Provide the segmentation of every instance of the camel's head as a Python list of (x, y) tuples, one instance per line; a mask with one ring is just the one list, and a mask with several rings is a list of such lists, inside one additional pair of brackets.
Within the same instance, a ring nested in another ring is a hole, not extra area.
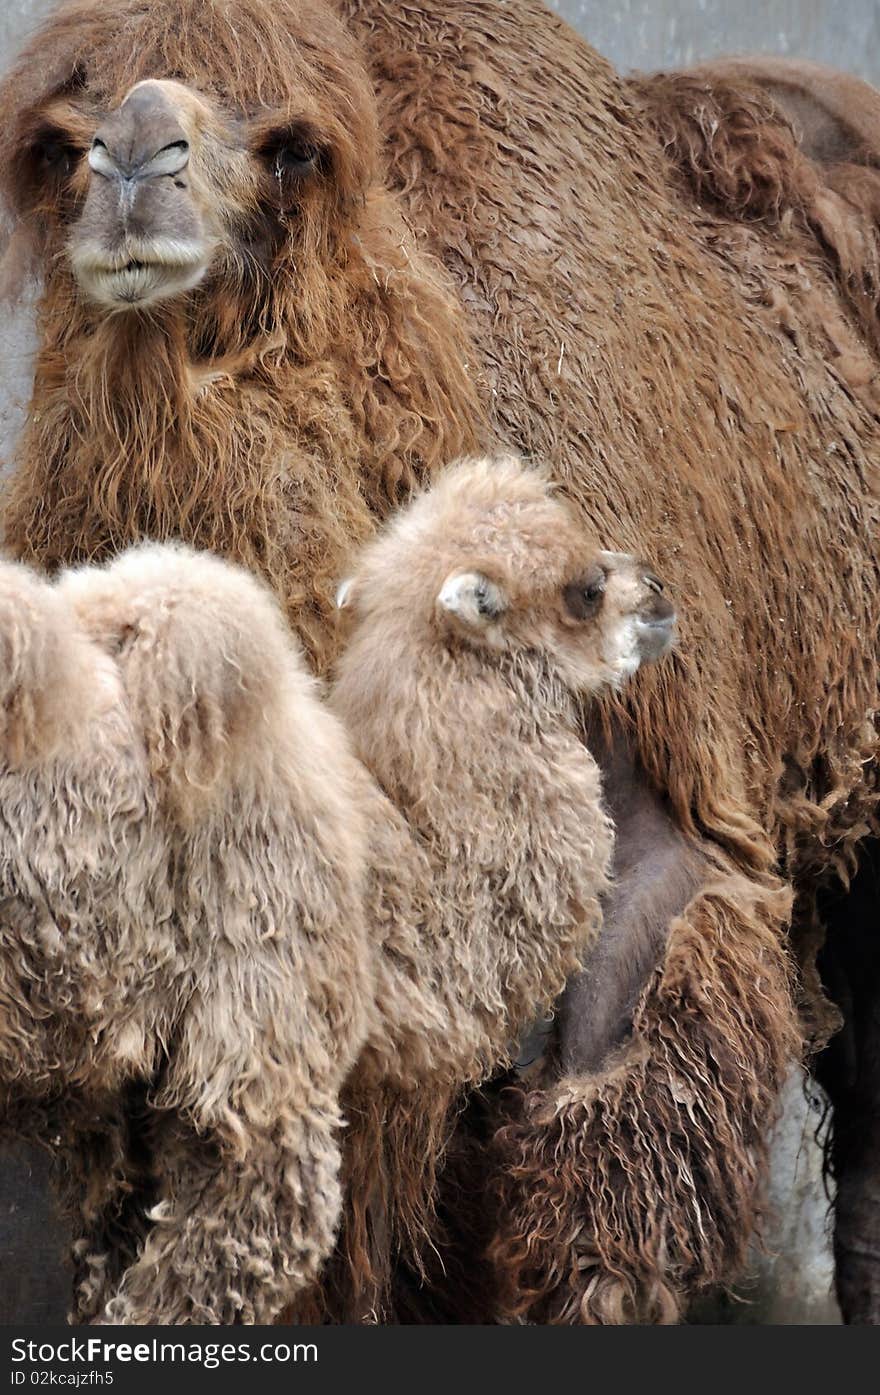
[(575, 691), (592, 692), (630, 677), (642, 663), (660, 658), (674, 642), (675, 611), (650, 565), (628, 554), (603, 550), (543, 474), (510, 457), (464, 461), (451, 468), (367, 549), (359, 571), (339, 589), (339, 604), (379, 622), (377, 632), (403, 622), (403, 617), (448, 645), (462, 643), (495, 652), (541, 654)]
[(352, 232), (376, 168), (376, 117), (373, 93), (350, 41), (324, 4), (271, 5), (254, 0), (218, 7), (181, 0), (171, 26), (162, 8), (124, 0), (105, 17), (100, 6), (75, 0), (50, 20), (37, 48), (26, 54), (0, 90), (0, 111), (6, 126), (3, 181), (8, 201), (19, 215), (42, 228), (50, 255), (68, 261), (81, 296), (109, 311), (143, 309), (182, 296), (220, 272), (226, 287), (256, 275), (270, 280), (281, 264), (312, 250), (330, 250)]

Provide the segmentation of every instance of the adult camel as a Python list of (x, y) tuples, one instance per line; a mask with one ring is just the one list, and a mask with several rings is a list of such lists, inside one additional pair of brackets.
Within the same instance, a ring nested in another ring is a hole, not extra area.
[[(877, 256), (872, 153), (851, 152), (860, 177), (842, 188), (772, 95), (722, 84), (713, 108), (693, 77), (628, 84), (542, 4), (379, 0), (215, 0), (73, 0), (49, 20), (0, 89), (0, 165), (16, 250), (39, 268), (43, 281), (33, 404), (2, 514), (12, 553), (47, 566), (110, 553), (142, 535), (181, 536), (257, 567), (277, 589), (319, 670), (332, 663), (331, 593), (349, 548), (444, 459), (498, 440), (547, 461), (563, 489), (611, 546), (653, 556), (688, 617), (676, 661), (609, 705), (590, 741), (602, 755), (618, 836), (617, 881), (597, 954), (563, 1000), (554, 1037), (495, 1136), (486, 1179), (464, 1141), (466, 1194), (502, 1194), (489, 1235), (493, 1283), (454, 1297), (437, 1277), (415, 1293), (414, 1310), (461, 1318), (518, 1314), (542, 1321), (674, 1320), (691, 1294), (736, 1272), (759, 1214), (767, 1135), (783, 1073), (800, 1048), (787, 939), (802, 947), (807, 1031), (827, 1032), (830, 1019), (813, 961), (852, 872), (874, 858), (877, 796)], [(877, 1318), (878, 1266), (854, 1225), (878, 1226), (863, 1166), (841, 1163), (838, 1226), (840, 1290), (850, 1320)], [(859, 1056), (866, 1028), (859, 1013), (849, 1022)]]

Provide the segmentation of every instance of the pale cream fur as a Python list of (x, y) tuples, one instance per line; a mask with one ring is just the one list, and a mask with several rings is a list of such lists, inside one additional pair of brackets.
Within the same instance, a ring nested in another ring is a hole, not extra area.
[(362, 914), (364, 839), (352, 791), (359, 774), (343, 731), (323, 705), (268, 590), (244, 573), (182, 548), (145, 546), (104, 569), (84, 568), (49, 584), (14, 564), (0, 571), (0, 984), (0, 1110), (7, 1125), (38, 1134), (55, 1147), (70, 1202), (79, 1215), (77, 1317), (132, 1323), (267, 1321), (311, 1278), (333, 1242), (339, 1210), (339, 1089), (362, 1044), (372, 989)]

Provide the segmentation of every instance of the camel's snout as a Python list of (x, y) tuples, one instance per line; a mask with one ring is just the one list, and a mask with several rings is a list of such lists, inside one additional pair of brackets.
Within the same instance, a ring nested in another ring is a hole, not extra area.
[(643, 609), (643, 617), (653, 624), (669, 626), (675, 624), (676, 614), (675, 608), (665, 594), (665, 586), (661, 579), (652, 571), (648, 571), (643, 574), (643, 581), (649, 592), (649, 597)]
[(606, 551), (598, 556), (605, 575), (608, 592), (622, 622), (625, 639), (623, 647), (628, 653), (627, 667), (631, 670), (641, 664), (656, 661), (672, 647), (676, 637), (676, 609), (667, 596), (665, 583), (647, 561), (628, 553)]
[(118, 180), (125, 184), (155, 178), (180, 174), (189, 162), (190, 147), (185, 131), (160, 84), (148, 82), (134, 88), (119, 108), (104, 121), (95, 134), (89, 154), (89, 167), (101, 177)]
[(647, 591), (647, 596), (638, 612), (639, 636), (639, 647), (642, 661), (652, 661), (662, 656), (674, 643), (677, 614), (674, 606), (665, 594), (664, 582), (652, 571), (643, 572), (642, 581)]

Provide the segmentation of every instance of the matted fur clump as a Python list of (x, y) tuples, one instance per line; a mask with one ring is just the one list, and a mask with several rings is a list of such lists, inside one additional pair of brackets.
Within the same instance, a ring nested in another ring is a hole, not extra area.
[(362, 915), (365, 840), (354, 801), (358, 770), (339, 723), (322, 708), (272, 599), (260, 584), (208, 556), (146, 545), (108, 567), (64, 573), (53, 586), (14, 563), (0, 566), (0, 1111), (3, 1123), (52, 1145), (76, 1230), (76, 1318), (118, 1323), (269, 1321), (317, 1272), (335, 1237), (340, 1206), (339, 1091), (364, 1039), (373, 988)]
[[(787, 986), (777, 967), (778, 941), (791, 906), (786, 892), (740, 880), (738, 899), (719, 866), (719, 883), (707, 885), (672, 926), (665, 962), (655, 973), (634, 1017), (634, 1047), (611, 1062), (601, 1077), (556, 1074), (547, 1067), (530, 1090), (514, 1094), (513, 1121), (504, 1125), (494, 1140), (498, 1166), (497, 1229), (489, 1250), (498, 1276), (502, 1308), (539, 1322), (664, 1323), (678, 1320), (682, 1296), (708, 1272), (736, 1272), (742, 1262), (742, 1239), (736, 1236), (737, 1219), (754, 1216), (768, 1113), (774, 1109), (775, 1077), (771, 1043), (778, 1019), (778, 996)], [(734, 945), (747, 929), (753, 943), (746, 965)], [(713, 1205), (702, 1210), (698, 1198), (707, 1178), (713, 1187)], [(658, 1047), (650, 1052), (642, 1044), (656, 1030)], [(679, 1155), (687, 1158), (687, 1169), (675, 1165)]]
[(673, 161), (698, 199), (748, 222), (759, 220), (783, 230), (794, 224), (811, 231), (827, 251), (845, 303), (874, 353), (868, 354), (824, 306), (827, 334), (844, 378), (876, 407), (876, 355), (880, 337), (880, 92), (861, 80), (808, 61), (758, 57), (718, 60), (689, 70), (632, 78), (631, 85)]
[[(112, 551), (145, 533), (206, 543), (264, 571), (321, 668), (332, 661), (331, 593), (346, 558), (415, 481), (455, 454), (501, 441), (542, 461), (605, 545), (651, 556), (683, 605), (681, 650), (607, 704), (609, 740), (706, 867), (706, 885), (665, 927), (654, 980), (640, 984), (624, 1057), (578, 1069), (576, 1164), (543, 1218), (512, 1209), (514, 1257), (530, 1234), (553, 1236), (508, 1307), (601, 1321), (634, 1310), (627, 1296), (667, 1287), (679, 1308), (690, 1293), (733, 1274), (761, 1211), (757, 1189), (776, 1092), (799, 1045), (784, 933), (809, 952), (821, 937), (816, 888), (852, 868), (858, 845), (876, 819), (880, 573), (877, 560), (876, 311), (870, 156), (840, 184), (836, 167), (752, 87), (707, 101), (690, 78), (646, 92), (621, 77), (538, 0), (339, 0), (122, 0), (110, 8), (78, 0), (53, 15), (0, 89), (0, 170), (19, 245), (31, 250), (44, 282), (33, 408), (3, 509), (15, 553), (48, 566)], [(133, 134), (149, 167), (132, 225), (119, 225), (118, 165)], [(667, 1228), (655, 1226), (657, 1178), (641, 1166), (646, 1138), (677, 1186)], [(803, 953), (808, 1032), (829, 1029), (810, 952)], [(751, 1039), (740, 1028), (740, 988), (753, 981), (766, 988)], [(535, 1118), (535, 1157), (548, 1157), (543, 1090)], [(472, 1193), (487, 1185), (487, 1150), (473, 1149)], [(718, 115), (718, 146), (699, 128), (701, 105)], [(723, 1143), (703, 1122), (725, 1099)], [(749, 1181), (731, 1210), (728, 1165)], [(442, 1311), (442, 1268), (425, 1308)], [(497, 1296), (469, 1316), (497, 1316)]]

